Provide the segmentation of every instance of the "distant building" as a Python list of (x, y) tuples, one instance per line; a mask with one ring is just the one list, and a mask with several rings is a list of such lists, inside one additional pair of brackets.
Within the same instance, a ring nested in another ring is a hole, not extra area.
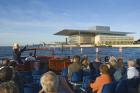
[(133, 44), (134, 40), (133, 36), (128, 36), (128, 34), (133, 34), (130, 32), (125, 32), (111, 31), (109, 26), (96, 26), (87, 30), (79, 30), (69, 29), (65, 29), (61, 31), (54, 34), (55, 35), (61, 35), (70, 37), (68, 39), (70, 44), (88, 44), (103, 45), (122, 45)]

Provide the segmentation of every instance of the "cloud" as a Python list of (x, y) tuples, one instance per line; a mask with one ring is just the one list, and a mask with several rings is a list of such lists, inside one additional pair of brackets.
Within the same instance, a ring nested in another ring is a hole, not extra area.
[[(61, 2), (56, 0), (53, 1), (51, 0), (0, 0), (0, 44), (7, 44), (7, 45), (11, 42), (16, 41), (24, 43), (22, 44), (31, 43), (36, 43), (44, 41), (48, 42), (49, 41), (53, 41), (58, 40), (63, 41), (63, 36), (62, 38), (52, 35), (53, 34), (61, 30), (66, 29), (87, 29), (95, 25), (106, 25), (111, 26), (112, 31), (113, 30), (138, 32), (140, 30), (139, 27), (140, 24), (138, 18), (140, 14), (139, 13), (139, 8), (138, 8), (131, 6), (127, 9), (128, 4), (124, 7), (122, 3), (118, 8), (119, 2), (123, 2), (121, 0), (117, 1), (117, 5), (113, 0), (105, 1), (108, 6), (102, 6), (103, 4), (104, 3), (100, 4), (100, 2), (95, 1), (91, 3), (86, 1), (85, 0), (86, 3), (81, 2), (79, 5), (79, 1), (75, 1), (75, 0), (69, 2), (65, 1)], [(140, 34), (140, 33), (137, 33), (136, 37), (138, 38)], [(136, 10), (134, 11), (131, 10)]]

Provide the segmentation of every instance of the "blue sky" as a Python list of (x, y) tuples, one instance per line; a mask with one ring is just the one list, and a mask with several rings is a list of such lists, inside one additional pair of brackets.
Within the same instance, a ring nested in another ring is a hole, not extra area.
[(67, 28), (72, 29), (87, 29), (93, 26), (98, 25), (106, 25), (111, 26), (111, 30), (119, 31), (134, 32), (137, 34), (134, 34), (135, 38), (136, 39), (140, 38), (140, 0), (0, 0), (0, 45), (10, 45), (14, 42), (17, 42), (23, 45), (25, 44), (29, 44), (45, 42), (58, 41), (64, 41), (64, 37), (51, 35), (54, 34), (54, 33)]

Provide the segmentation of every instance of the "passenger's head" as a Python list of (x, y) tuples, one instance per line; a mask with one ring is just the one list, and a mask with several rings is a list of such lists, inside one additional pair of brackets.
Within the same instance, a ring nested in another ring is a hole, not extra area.
[(5, 83), (1, 83), (0, 86), (0, 93), (19, 93), (19, 91), (16, 85), (12, 82), (3, 82)]
[(109, 74), (109, 70), (107, 66), (108, 65), (103, 64), (99, 66), (101, 67), (99, 69), (101, 74)]
[(14, 43), (13, 45), (13, 49), (19, 49), (20, 47), (18, 43)]
[(84, 58), (82, 61), (83, 66), (84, 65), (88, 65), (89, 64), (88, 59), (89, 58)]
[(2, 65), (4, 66), (8, 66), (10, 62), (11, 61), (7, 58), (3, 58), (2, 61)]
[(128, 67), (135, 67), (135, 61), (131, 59), (129, 59), (128, 62)]
[(95, 61), (96, 62), (100, 62), (101, 60), (99, 56), (96, 56)]
[(0, 70), (0, 81), (3, 82), (10, 81), (12, 79), (13, 73), (12, 69), (8, 67), (1, 67)]
[(109, 62), (109, 56), (105, 56), (104, 60), (105, 62)]
[(41, 78), (40, 84), (41, 82), (42, 90), (40, 91), (44, 91), (46, 93), (56, 93), (58, 90), (58, 85), (59, 81), (57, 76), (54, 72), (50, 71), (44, 74), (43, 75)]
[(140, 58), (138, 58), (137, 60), (136, 58), (136, 63), (139, 68), (140, 66)]
[(77, 55), (73, 57), (73, 62), (75, 63), (79, 63), (80, 61), (80, 56)]
[(109, 63), (111, 67), (116, 68), (117, 64), (116, 62), (116, 58), (113, 56), (111, 56), (109, 60)]
[(83, 59), (88, 59), (88, 57), (89, 56), (85, 55), (84, 54)]
[(117, 64), (119, 67), (123, 67), (124, 66), (123, 61), (123, 59), (122, 58), (118, 58), (117, 63)]

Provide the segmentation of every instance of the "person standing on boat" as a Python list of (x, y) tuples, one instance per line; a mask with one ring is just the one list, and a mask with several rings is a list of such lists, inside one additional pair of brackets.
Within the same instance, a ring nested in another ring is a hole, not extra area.
[(20, 44), (14, 43), (13, 48), (13, 59), (16, 61), (20, 64), (22, 64), (21, 57), (21, 53), (26, 50), (26, 45), (25, 47), (21, 49), (19, 45)]

